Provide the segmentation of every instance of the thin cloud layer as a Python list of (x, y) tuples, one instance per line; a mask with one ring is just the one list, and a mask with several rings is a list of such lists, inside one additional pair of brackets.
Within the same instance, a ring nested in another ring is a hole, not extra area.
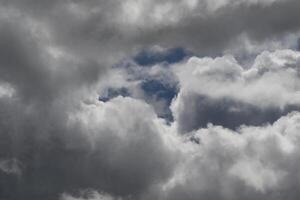
[(299, 199), (299, 129), (300, 117), (299, 74), (300, 54), (297, 50), (299, 27), (299, 13), (300, 3), (296, 0), (248, 0), (236, 1), (232, 0), (140, 1), (127, 0), (123, 1), (31, 0), (0, 0), (0, 200), (34, 199), (59, 200), (144, 200), (219, 199), (223, 200), (246, 199), (285, 199), (294, 200)]

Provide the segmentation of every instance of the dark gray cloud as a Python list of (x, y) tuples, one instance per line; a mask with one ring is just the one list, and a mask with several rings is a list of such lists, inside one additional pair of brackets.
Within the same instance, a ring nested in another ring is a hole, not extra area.
[(175, 47), (180, 46), (192, 50), (199, 55), (219, 54), (230, 45), (237, 43), (236, 45), (246, 45), (242, 42), (237, 42), (238, 36), (245, 35), (255, 41), (262, 42), (266, 40), (271, 41), (282, 36), (287, 33), (298, 33), (300, 24), (297, 19), (299, 15), (298, 9), (300, 5), (297, 0), (277, 1), (239, 1), (221, 0), (211, 1), (202, 0), (184, 1), (147, 1), (139, 2), (130, 0), (109, 2), (105, 1), (50, 1), (52, 2), (32, 0), (28, 1), (2, 1), (2, 5), (22, 14), (27, 15), (42, 23), (51, 30), (56, 44), (62, 48), (81, 54), (85, 54), (89, 56), (106, 56), (107, 60), (113, 50), (121, 55), (127, 54), (147, 46), (159, 45), (167, 47)]
[[(233, 45), (238, 42), (236, 39), (243, 34), (248, 36), (252, 40), (261, 42), (267, 40), (277, 39), (284, 34), (288, 32), (298, 32), (300, 24), (295, 19), (299, 18), (299, 14), (298, 9), (300, 5), (298, 1), (290, 0), (286, 1), (276, 1), (266, 5), (262, 2), (252, 3), (247, 1), (241, 2), (236, 2), (224, 1), (224, 6), (218, 6), (218, 3), (223, 1), (215, 1), (216, 6), (212, 6), (211, 11), (205, 9), (208, 3), (207, 1), (198, 1), (197, 6), (191, 10), (185, 10), (179, 2), (177, 7), (175, 2), (170, 4), (171, 10), (178, 8), (178, 16), (171, 11), (162, 17), (176, 18), (175, 22), (165, 24), (161, 22), (149, 27), (141, 25), (143, 27), (137, 30), (140, 34), (134, 40), (145, 44), (149, 44), (153, 43), (160, 44), (167, 46), (181, 46), (188, 48), (201, 55), (216, 55), (229, 45)], [(245, 45), (242, 42), (235, 45)]]
[[(5, 164), (6, 160), (13, 159), (20, 163), (20, 172), (16, 174), (7, 173), (9, 169), (1, 171), (1, 199), (18, 199), (22, 198), (29, 199), (58, 199), (61, 194), (65, 192), (71, 193), (83, 189), (90, 188), (118, 195), (134, 197), (145, 191), (148, 187), (165, 179), (171, 174), (175, 159), (172, 151), (165, 146), (158, 125), (154, 122), (150, 123), (154, 115), (149, 108), (134, 100), (128, 99), (116, 99), (112, 102), (96, 106), (90, 105), (84, 105), (85, 111), (78, 113), (73, 113), (60, 119), (56, 119), (57, 115), (53, 113), (44, 114), (39, 112), (29, 113), (19, 112), (18, 116), (28, 119), (20, 125), (13, 121), (9, 122), (9, 126), (1, 131), (2, 141), (8, 142), (1, 145), (2, 153), (1, 158)], [(136, 115), (128, 121), (125, 116), (130, 112), (136, 112), (135, 110), (143, 111), (140, 116)], [(12, 165), (10, 171), (17, 167)], [(16, 112), (12, 109), (9, 113)]]
[(68, 60), (63, 58), (58, 60), (53, 58), (47, 51), (47, 47), (40, 38), (32, 33), (28, 23), (23, 24), (19, 21), (8, 22), (4, 21), (1, 25), (1, 29), (0, 34), (1, 38), (0, 45), (0, 73), (1, 81), (7, 82), (13, 86), (17, 92), (19, 97), (22, 97), (24, 101), (33, 101), (37, 100), (41, 103), (46, 101), (51, 102), (68, 89), (85, 86), (97, 81), (99, 77), (105, 70), (96, 60), (90, 59), (83, 56), (79, 59)]
[[(56, 46), (52, 35), (48, 37), (47, 29), (51, 29), (50, 25), (39, 24), (32, 16), (21, 13), (26, 16), (6, 16), (1, 19), (0, 66), (1, 89), (2, 89), (0, 114), (1, 124), (0, 136), (1, 140), (1, 178), (0, 199), (57, 199), (65, 192), (75, 192), (81, 189), (91, 188), (125, 196), (135, 196), (146, 190), (148, 186), (164, 179), (172, 172), (172, 159), (153, 125), (149, 124), (146, 115), (139, 117), (140, 122), (133, 119), (133, 125), (111, 131), (109, 123), (119, 123), (117, 118), (111, 114), (93, 125), (96, 125), (106, 118), (112, 119), (93, 129), (91, 123), (86, 126), (80, 121), (69, 124), (70, 113), (74, 114), (88, 98), (96, 94), (95, 84), (106, 70), (105, 61), (99, 60), (97, 56), (89, 55), (85, 52), (79, 55), (80, 49), (68, 52)], [(6, 15), (14, 15), (19, 10), (8, 10)], [(127, 100), (127, 104), (140, 104), (135, 102)], [(7, 87), (11, 89), (11, 94), (7, 95)], [(95, 111), (102, 108), (95, 107)], [(147, 158), (148, 152), (152, 156)], [(119, 108), (123, 105), (115, 105)], [(22, 12), (26, 12), (26, 7)], [(68, 48), (68, 43), (64, 43)], [(6, 87), (2, 88), (3, 83)]]
[(210, 123), (232, 129), (236, 129), (243, 125), (263, 125), (268, 123), (272, 123), (281, 117), (292, 111), (298, 110), (300, 109), (299, 105), (287, 106), (283, 108), (275, 107), (260, 108), (250, 104), (236, 101), (230, 98), (219, 98), (215, 99), (207, 96), (196, 94), (191, 93), (187, 96), (184, 96), (182, 100), (182, 110), (177, 117), (178, 122), (180, 131), (185, 133), (205, 127)]

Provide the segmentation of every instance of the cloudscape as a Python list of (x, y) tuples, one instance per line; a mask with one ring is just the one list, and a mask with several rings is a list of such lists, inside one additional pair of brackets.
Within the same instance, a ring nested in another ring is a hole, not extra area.
[(0, 0), (0, 200), (284, 200), (300, 200), (300, 0), (43, 0)]

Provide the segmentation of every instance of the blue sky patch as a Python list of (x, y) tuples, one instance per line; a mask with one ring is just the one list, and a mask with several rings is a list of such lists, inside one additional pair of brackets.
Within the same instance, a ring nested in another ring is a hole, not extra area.
[(165, 63), (171, 64), (182, 61), (185, 58), (191, 54), (189, 53), (182, 48), (173, 48), (162, 52), (148, 50), (144, 50), (139, 53), (134, 57), (134, 61), (138, 64), (144, 66), (150, 66), (155, 64), (164, 62)]
[(165, 84), (161, 82), (158, 80), (147, 80), (142, 82), (141, 87), (145, 93), (147, 95), (152, 98), (156, 99), (157, 101), (161, 100), (165, 101), (166, 105), (165, 104), (164, 112), (158, 114), (158, 116), (164, 118), (168, 121), (173, 121), (173, 116), (171, 111), (169, 107), (171, 103), (173, 98), (177, 95), (178, 91), (177, 85), (173, 85)]
[(171, 102), (172, 100), (176, 95), (178, 91), (176, 86), (172, 86), (164, 84), (161, 82), (157, 80), (147, 80), (142, 83), (141, 87), (147, 95), (151, 96), (155, 96), (154, 95), (159, 99), (164, 99), (168, 102)]

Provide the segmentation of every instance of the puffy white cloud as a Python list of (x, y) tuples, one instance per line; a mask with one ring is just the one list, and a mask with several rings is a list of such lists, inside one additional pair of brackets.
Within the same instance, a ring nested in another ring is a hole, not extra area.
[[(173, 103), (172, 107), (182, 131), (186, 131), (205, 126), (209, 122), (220, 124), (232, 128), (244, 124), (256, 124), (270, 122), (274, 121), (289, 110), (297, 109), (300, 103), (299, 94), (300, 81), (299, 80), (299, 72), (300, 52), (289, 50), (278, 50), (273, 52), (264, 52), (257, 56), (253, 65), (249, 68), (242, 67), (232, 56), (226, 56), (214, 58), (202, 58), (192, 57), (186, 62), (174, 66), (174, 72), (179, 77), (180, 92), (177, 98)], [(233, 120), (237, 124), (230, 124)]]
[[(272, 125), (268, 125), (259, 127), (244, 126), (236, 131), (229, 130), (219, 126), (214, 126), (210, 125), (206, 128), (197, 130), (192, 134), (200, 141), (198, 145), (192, 141), (188, 142), (190, 146), (185, 152), (185, 158), (179, 166), (174, 176), (164, 187), (164, 193), (168, 193), (166, 199), (181, 199), (189, 197), (191, 199), (207, 198), (210, 199), (255, 199), (259, 198), (266, 199), (280, 199), (284, 198), (293, 199), (298, 195), (298, 191), (291, 189), (296, 186), (299, 179), (298, 161), (299, 153), (299, 136), (298, 132), (300, 115), (299, 112), (295, 112), (281, 118)], [(187, 148), (184, 144), (178, 148)]]

